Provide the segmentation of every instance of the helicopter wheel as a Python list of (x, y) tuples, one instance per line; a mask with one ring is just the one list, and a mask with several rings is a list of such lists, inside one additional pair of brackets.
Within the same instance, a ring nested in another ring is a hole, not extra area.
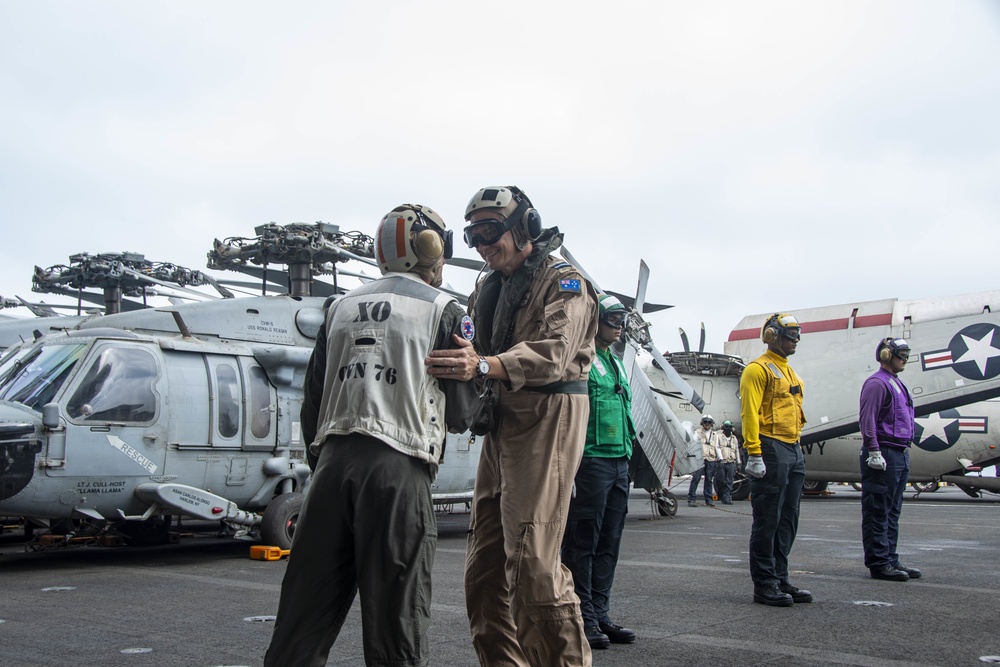
[(172, 519), (171, 515), (161, 515), (142, 521), (120, 521), (115, 526), (128, 546), (158, 546), (169, 542)]
[(678, 505), (676, 496), (669, 491), (665, 491), (661, 488), (651, 492), (655, 501), (656, 506), (658, 513), (662, 516), (672, 516), (676, 515)]
[(733, 501), (741, 501), (746, 500), (750, 497), (751, 489), (751, 478), (738, 471), (733, 483), (732, 498)]
[(932, 492), (937, 491), (939, 487), (939, 483), (935, 481), (927, 482), (913, 483), (913, 487), (920, 492)]
[(806, 480), (803, 485), (802, 493), (817, 494), (825, 492), (828, 486), (828, 482), (822, 481), (816, 481)]
[(261, 534), (264, 544), (290, 550), (295, 529), (304, 501), (303, 494), (296, 492), (281, 494), (271, 502), (265, 509), (261, 526)]
[[(92, 537), (101, 533), (105, 529), (106, 522), (89, 519), (62, 519), (51, 523), (50, 532), (55, 535), (72, 535), (78, 537)], [(29, 531), (29, 523), (25, 520), (25, 533), (26, 537), (30, 537), (33, 531)]]

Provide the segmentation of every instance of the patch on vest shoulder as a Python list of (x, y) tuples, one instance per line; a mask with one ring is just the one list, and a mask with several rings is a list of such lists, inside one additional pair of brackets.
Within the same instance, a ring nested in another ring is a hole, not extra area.
[(581, 279), (559, 279), (559, 292), (582, 293)]
[(551, 269), (558, 270), (566, 268), (572, 268), (572, 265), (565, 261), (561, 261), (554, 264), (550, 267)]
[(461, 328), (463, 337), (467, 340), (470, 341), (474, 340), (475, 336), (475, 326), (472, 319), (469, 315), (464, 315), (461, 321)]

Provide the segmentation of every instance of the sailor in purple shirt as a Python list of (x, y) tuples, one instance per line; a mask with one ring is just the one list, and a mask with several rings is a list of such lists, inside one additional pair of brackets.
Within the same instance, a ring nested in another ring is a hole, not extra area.
[(908, 343), (904, 339), (888, 337), (880, 341), (874, 354), (881, 367), (865, 381), (861, 390), (859, 420), (863, 443), (859, 461), (862, 481), (862, 534), (865, 563), (874, 579), (904, 581), (922, 576), (919, 570), (901, 564), (897, 555), (898, 525), (909, 469), (909, 447), (913, 436), (914, 412), (912, 395), (897, 375), (905, 369), (910, 352)]

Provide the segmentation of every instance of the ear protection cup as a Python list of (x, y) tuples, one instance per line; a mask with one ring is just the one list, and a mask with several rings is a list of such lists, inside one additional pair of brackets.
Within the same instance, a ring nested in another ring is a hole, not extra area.
[(881, 342), (878, 345), (878, 353), (874, 357), (883, 363), (888, 363), (891, 358), (892, 360), (892, 344), (896, 339), (891, 336), (887, 338), (883, 338)]
[(765, 344), (769, 344), (775, 341), (779, 335), (779, 331), (777, 327), (772, 325), (772, 322), (776, 322), (779, 315), (776, 313), (766, 322), (761, 334), (761, 339)]
[(413, 239), (413, 247), (420, 263), (432, 263), (444, 254), (444, 245), (440, 235), (435, 231), (429, 229), (425, 229), (417, 233)]
[(542, 231), (541, 217), (537, 210), (533, 208), (529, 208), (522, 217), (522, 228), (528, 237), (533, 240), (537, 239), (540, 235)]
[(508, 186), (518, 203), (517, 208), (512, 215), (520, 227), (520, 230), (529, 240), (534, 241), (539, 237), (542, 231), (542, 224), (540, 214), (533, 206), (529, 198), (520, 189), (515, 186)]

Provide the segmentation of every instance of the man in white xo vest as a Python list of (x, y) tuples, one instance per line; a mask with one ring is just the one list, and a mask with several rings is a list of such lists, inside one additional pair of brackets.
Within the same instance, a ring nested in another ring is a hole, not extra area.
[(444, 260), (451, 256), (451, 236), (440, 217), (424, 205), (402, 205), (386, 215), (378, 226), (374, 250), (383, 276), (331, 302), (307, 370), (301, 417), (302, 434), (316, 462), (313, 480), (298, 522), (282, 589), (272, 641), (265, 658), (265, 667), (305, 667), (325, 664), (357, 592), (361, 597), (364, 654), (367, 665), (427, 665), (431, 599), (431, 574), (438, 532), (431, 491), (448, 431), (464, 431), (470, 426), (478, 398), (473, 383), (429, 376), (423, 362), (432, 349), (471, 346), (472, 332), (463, 308), (451, 297), (435, 288), (441, 284)]

